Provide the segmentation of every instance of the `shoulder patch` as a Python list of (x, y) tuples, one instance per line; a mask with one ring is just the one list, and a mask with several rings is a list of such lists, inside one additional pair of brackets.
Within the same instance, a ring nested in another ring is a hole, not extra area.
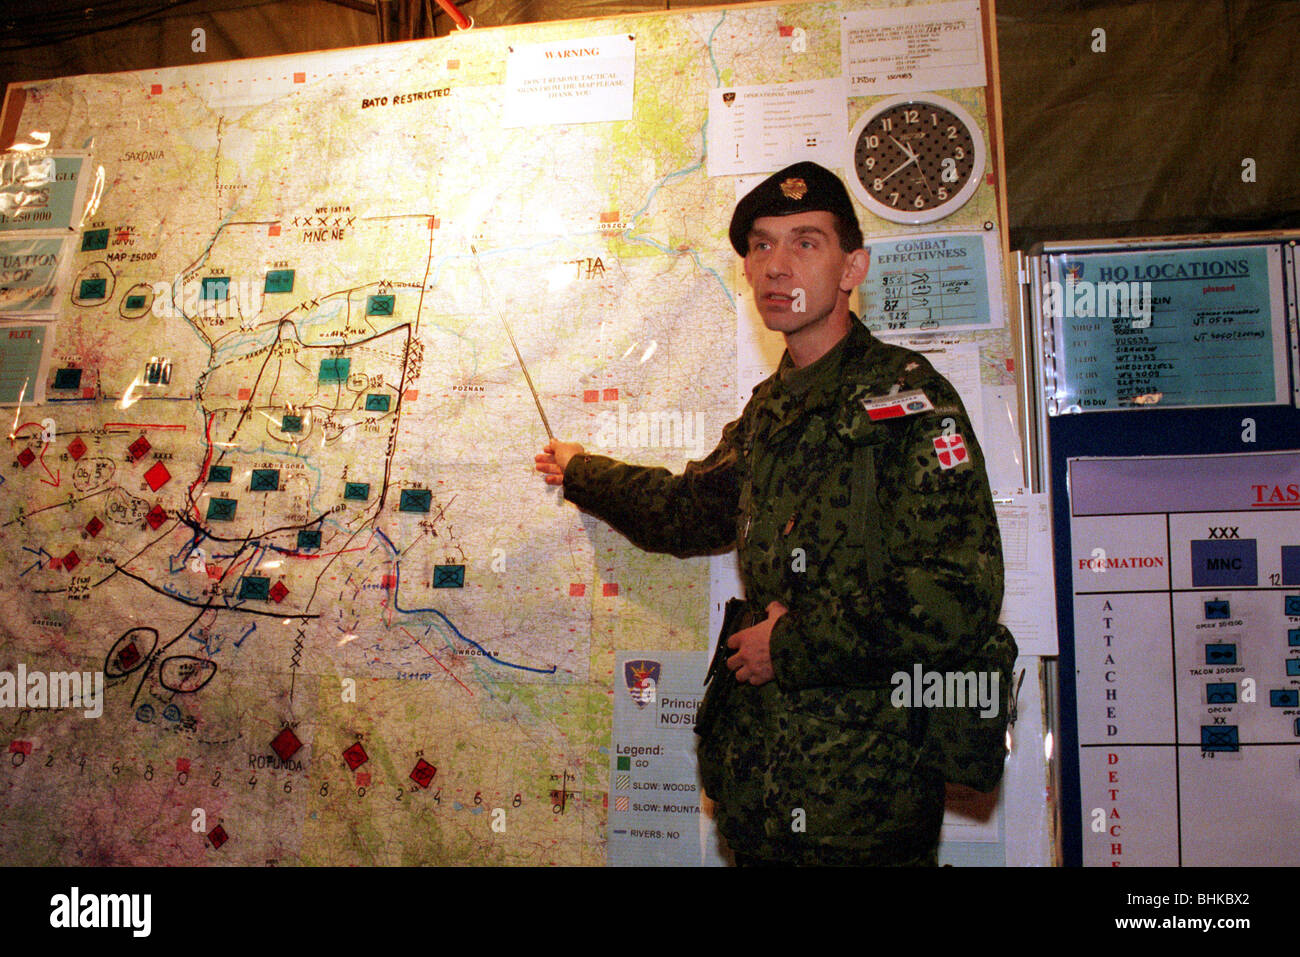
[(948, 435), (941, 435), (934, 437), (933, 442), (940, 468), (946, 470), (955, 468), (970, 461), (970, 457), (961, 434), (955, 432)]

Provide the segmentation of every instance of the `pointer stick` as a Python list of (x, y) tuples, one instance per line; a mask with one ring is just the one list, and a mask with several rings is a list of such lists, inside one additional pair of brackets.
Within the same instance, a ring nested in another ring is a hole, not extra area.
[[(554, 440), (554, 436), (534, 385), (521, 355), (510, 327), (503, 313), (498, 305), (498, 316), (507, 333), (509, 339), (534, 400), (549, 439)], [(486, 277), (483, 272), (475, 247), (471, 244), (470, 248), (474, 258), (475, 264), (489, 298), (492, 298), (492, 293)]]

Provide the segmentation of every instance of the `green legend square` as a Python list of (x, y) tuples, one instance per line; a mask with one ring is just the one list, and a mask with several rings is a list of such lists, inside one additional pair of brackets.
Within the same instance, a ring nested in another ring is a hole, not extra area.
[(630, 771), (631, 765), (629, 756), (619, 756), (617, 759), (617, 770), (622, 771)]

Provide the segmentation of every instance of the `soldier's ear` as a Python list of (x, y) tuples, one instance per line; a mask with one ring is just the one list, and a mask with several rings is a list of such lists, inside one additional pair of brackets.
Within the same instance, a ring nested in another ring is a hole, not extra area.
[(846, 259), (840, 282), (840, 287), (843, 291), (850, 292), (862, 283), (868, 274), (870, 263), (870, 253), (868, 249), (864, 248), (849, 253)]

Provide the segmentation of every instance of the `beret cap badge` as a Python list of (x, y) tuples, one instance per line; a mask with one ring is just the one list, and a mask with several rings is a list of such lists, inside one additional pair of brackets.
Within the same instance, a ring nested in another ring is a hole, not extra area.
[(807, 192), (807, 185), (803, 179), (798, 177), (789, 177), (780, 184), (780, 189), (783, 195), (790, 199), (798, 201), (802, 199)]

